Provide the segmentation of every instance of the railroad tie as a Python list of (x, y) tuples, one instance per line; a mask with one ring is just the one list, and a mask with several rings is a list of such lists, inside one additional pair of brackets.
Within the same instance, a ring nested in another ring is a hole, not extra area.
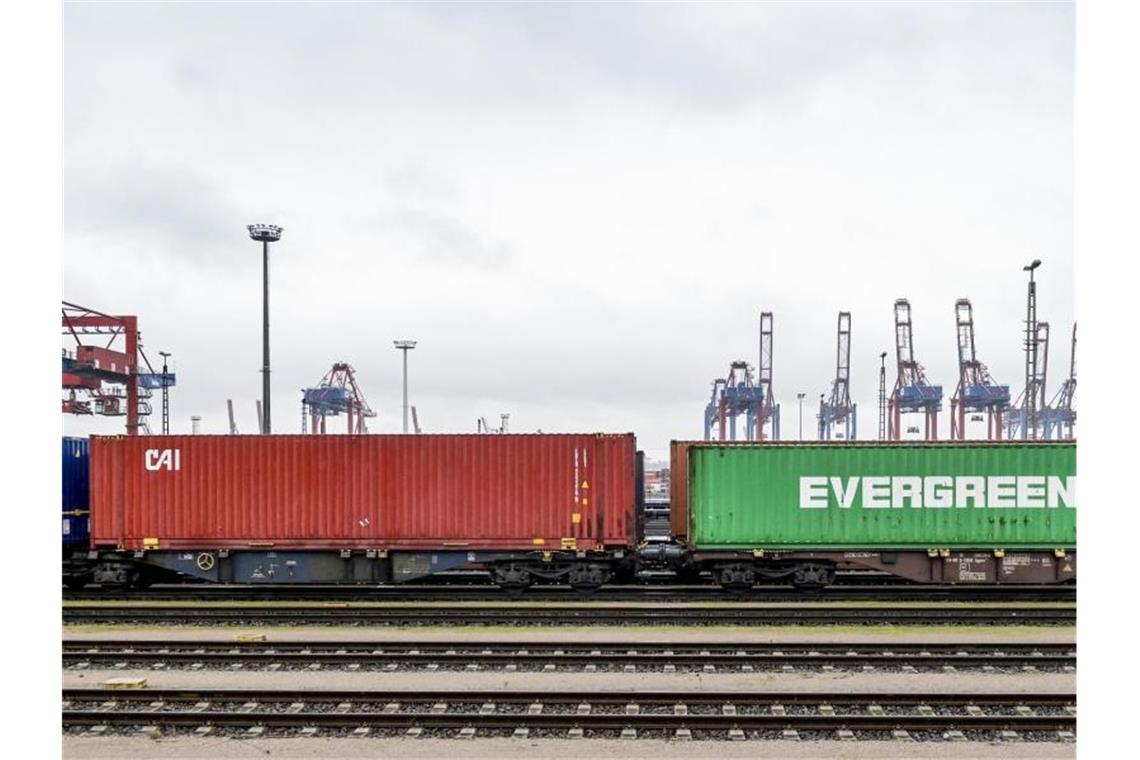
[(353, 706), (353, 702), (342, 702), (337, 705), (335, 712), (340, 713), (346, 713), (351, 712)]
[(591, 705), (588, 703), (580, 703), (577, 708), (577, 715), (589, 715), (591, 712)]
[(394, 714), (400, 712), (401, 702), (388, 702), (382, 710), (382, 714)]
[(305, 708), (305, 702), (292, 702), (285, 711), (288, 713), (297, 713), (302, 712)]
[(635, 703), (630, 703), (625, 706), (625, 715), (636, 715), (640, 714), (640, 706)]
[(446, 713), (448, 707), (448, 703), (442, 702), (433, 704), (431, 711), (434, 714), (441, 714)]
[(535, 702), (529, 705), (527, 713), (529, 715), (538, 715), (542, 714), (543, 710), (543, 704)]
[(496, 710), (496, 703), (485, 703), (480, 707), (479, 714), (482, 715), (487, 715), (494, 714)]

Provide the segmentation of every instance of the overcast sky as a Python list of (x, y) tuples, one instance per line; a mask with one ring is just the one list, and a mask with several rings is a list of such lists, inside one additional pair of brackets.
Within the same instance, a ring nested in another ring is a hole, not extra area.
[[(735, 358), (757, 363), (759, 312), (775, 313), (774, 386), (786, 439), (797, 435), (796, 392), (806, 392), (804, 434), (834, 374), (836, 313), (853, 312), (852, 393), (859, 405), (861, 438), (875, 437), (879, 352), (893, 350), (892, 303), (906, 296), (913, 306), (916, 356), (947, 398), (939, 426), (949, 435), (949, 399), (957, 380), (954, 299), (973, 300), (980, 359), (1017, 394), (1023, 384), (1024, 263), (1040, 257), (1039, 316), (1053, 325), (1050, 398), (1066, 373), (1073, 313), (1073, 7), (1067, 3), (984, 4), (590, 5), (152, 4), (68, 3), (65, 8), (65, 299), (104, 311), (138, 314), (147, 354), (172, 351), (179, 381), (172, 395), (172, 431), (189, 432), (191, 414), (201, 415), (203, 432), (226, 432), (226, 398), (234, 399), (242, 432), (253, 432), (260, 387), (260, 252), (244, 225), (270, 221), (286, 229), (271, 255), (274, 432), (300, 432), (300, 388), (317, 383), (334, 361), (350, 361), (373, 409), (372, 432), (397, 432), (401, 427), (398, 337), (421, 342), (411, 355), (411, 398), (426, 432), (474, 432), (477, 417), (509, 412), (513, 431), (634, 432), (650, 456), (664, 458), (669, 439), (698, 437), (711, 383)], [(123, 419), (65, 418), (67, 433), (121, 432)]]

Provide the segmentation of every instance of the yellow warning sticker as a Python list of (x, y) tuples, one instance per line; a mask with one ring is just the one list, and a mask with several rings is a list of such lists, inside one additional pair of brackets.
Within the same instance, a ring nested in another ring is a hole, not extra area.
[(545, 544), (545, 540), (542, 538), (534, 538), (532, 541), (533, 545), (535, 545), (540, 546)]
[(580, 524), (582, 519), (581, 513), (572, 513), (572, 524)]
[(588, 505), (589, 501), (588, 502), (588, 498), (583, 497), (581, 500), (581, 504), (584, 505)]
[(583, 489), (588, 489), (589, 487), (588, 481), (584, 480), (583, 480), (580, 487)]

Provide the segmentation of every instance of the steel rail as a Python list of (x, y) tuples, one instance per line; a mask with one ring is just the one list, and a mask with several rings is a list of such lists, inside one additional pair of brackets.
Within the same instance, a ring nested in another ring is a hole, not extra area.
[[(1070, 585), (986, 586), (892, 584), (870, 585), (831, 586), (815, 591), (805, 591), (785, 586), (759, 586), (745, 592), (730, 592), (715, 586), (674, 586), (656, 585), (605, 587), (587, 595), (566, 587), (533, 587), (518, 598), (528, 601), (666, 601), (673, 602), (708, 601), (792, 602), (797, 601), (1009, 601), (1074, 601), (1077, 587)], [(227, 585), (183, 584), (136, 591), (92, 589), (64, 592), (64, 601), (175, 601), (182, 600), (273, 601), (342, 601), (359, 602), (392, 601), (502, 601), (508, 596), (499, 588), (486, 585), (398, 586), (322, 585)]]
[[(212, 726), (280, 728), (315, 727), (330, 729), (390, 728), (545, 729), (576, 728), (594, 731), (667, 729), (697, 731), (749, 730), (866, 731), (1073, 731), (1077, 725), (1074, 693), (861, 693), (634, 691), (363, 691), (359, 690), (159, 689), (109, 692), (103, 689), (64, 689), (63, 726)], [(721, 709), (690, 714), (691, 707)], [(553, 705), (573, 708), (549, 711)], [(186, 710), (181, 703), (192, 703), (195, 707)], [(333, 711), (318, 708), (336, 704)], [(144, 701), (149, 709), (137, 709)]]
[(797, 605), (757, 607), (617, 606), (523, 605), (467, 606), (407, 605), (314, 607), (296, 606), (251, 607), (134, 605), (118, 607), (96, 605), (64, 604), (62, 621), (66, 623), (175, 623), (188, 624), (221, 623), (252, 624), (257, 623), (407, 625), (485, 624), (508, 625), (612, 624), (617, 625), (670, 624), (726, 625), (935, 624), (1003, 625), (1014, 624), (1076, 624), (1075, 607), (952, 607), (921, 605), (898, 607), (836, 607)]
[(1075, 645), (1019, 643), (983, 644), (788, 644), (665, 643), (599, 642), (578, 645), (506, 642), (368, 642), (364, 641), (312, 642), (245, 642), (165, 640), (75, 640), (63, 642), (63, 666), (145, 664), (229, 666), (235, 664), (259, 666), (273, 665), (372, 666), (388, 665), (419, 667), (428, 665), (506, 667), (567, 666), (704, 667), (767, 668), (780, 667), (934, 667), (1076, 668)]

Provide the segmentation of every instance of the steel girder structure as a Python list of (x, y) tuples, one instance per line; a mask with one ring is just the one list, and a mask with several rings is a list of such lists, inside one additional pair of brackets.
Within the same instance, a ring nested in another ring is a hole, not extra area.
[(1049, 439), (1074, 439), (1074, 426), (1076, 419), (1076, 412), (1073, 406), (1075, 390), (1077, 381), (1075, 371), (1076, 335), (1076, 322), (1072, 329), (1071, 348), (1070, 375), (1063, 383), (1052, 401), (1044, 410), (1044, 438)]
[[(126, 434), (133, 436), (146, 429), (140, 418), (150, 413), (150, 406), (146, 400), (150, 395), (149, 387), (162, 387), (163, 376), (152, 373), (140, 373), (138, 369), (141, 346), (137, 315), (111, 315), (64, 301), (61, 310), (63, 335), (74, 340), (75, 346), (71, 352), (64, 348), (62, 354), (62, 388), (69, 393), (62, 401), (62, 413), (82, 415), (126, 416)], [(102, 346), (84, 341), (97, 336)], [(121, 337), (121, 351), (114, 346)], [(151, 382), (157, 377), (158, 386)]]
[(923, 413), (925, 421), (924, 439), (937, 440), (937, 416), (940, 411), (943, 396), (942, 387), (929, 384), (921, 366), (914, 358), (911, 312), (908, 299), (897, 299), (894, 305), (897, 369), (897, 379), (889, 401), (889, 439), (902, 440), (901, 417), (902, 413)]
[(369, 407), (356, 380), (354, 369), (347, 363), (337, 362), (315, 388), (303, 389), (302, 408), (302, 419), (303, 427), (306, 416), (311, 420), (311, 433), (316, 434), (327, 434), (326, 418), (344, 413), (347, 418), (347, 433), (352, 434), (364, 434), (368, 432), (364, 419), (378, 416), (376, 412)]
[[(780, 440), (780, 405), (775, 402), (773, 386), (773, 312), (762, 312), (760, 316), (760, 337), (758, 375), (757, 382), (762, 398), (762, 405), (755, 440), (761, 441), (767, 438), (771, 440)], [(770, 432), (766, 435), (765, 430), (766, 426)]]
[(832, 385), (830, 399), (821, 400), (819, 418), (819, 440), (828, 440), (832, 438), (833, 426), (842, 424), (844, 440), (855, 440), (857, 436), (857, 406), (851, 401), (849, 383), (850, 375), (851, 323), (851, 312), (840, 312), (838, 316), (837, 329), (836, 373)]
[(1009, 408), (1011, 397), (1009, 386), (999, 385), (994, 381), (985, 365), (977, 359), (972, 305), (968, 299), (958, 299), (955, 304), (959, 375), (958, 384), (951, 400), (951, 440), (965, 440), (966, 413), (984, 413), (987, 425), (987, 440), (1002, 440), (1003, 414)]
[[(1007, 415), (1006, 432), (1008, 439), (1033, 439), (1043, 437), (1046, 405), (1045, 397), (1047, 380), (1050, 328), (1048, 322), (1037, 322), (1032, 350), (1034, 354), (1033, 370), (1028, 384), (1022, 391)], [(1039, 429), (1042, 436), (1038, 436)]]
[(737, 441), (737, 417), (745, 416), (745, 440), (759, 442), (763, 409), (763, 391), (754, 379), (751, 368), (743, 360), (731, 362), (727, 378), (713, 381), (712, 395), (705, 409), (704, 439), (711, 440), (715, 428), (717, 441)]

